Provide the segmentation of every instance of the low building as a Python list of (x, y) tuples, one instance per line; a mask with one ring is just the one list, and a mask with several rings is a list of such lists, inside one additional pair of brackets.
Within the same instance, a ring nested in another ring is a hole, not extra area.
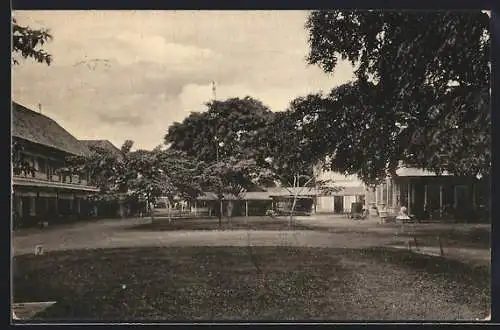
[(406, 167), (401, 164), (394, 177), (389, 177), (381, 184), (376, 187), (374, 204), (380, 210), (386, 210), (389, 216), (396, 216), (402, 206), (407, 208), (409, 214), (414, 216), (419, 220), (426, 220), (439, 219), (472, 221), (489, 216), (490, 192), (489, 180), (472, 177), (464, 177), (456, 176), (445, 173), (438, 175), (432, 172), (416, 168)]
[(366, 202), (366, 198), (370, 193), (369, 189), (354, 175), (343, 175), (343, 174), (331, 171), (327, 171), (315, 168), (317, 180), (329, 181), (330, 182), (327, 186), (337, 187), (339, 190), (329, 194), (319, 194), (316, 198), (316, 213), (325, 213), (342, 214), (351, 212), (352, 203), (361, 203), (364, 205)]
[[(247, 192), (243, 193), (239, 196), (235, 196), (230, 194), (225, 194), (222, 203), (222, 214), (226, 216), (229, 212), (228, 207), (231, 207), (231, 216), (248, 216), (265, 215), (267, 211), (273, 208), (273, 200), (268, 191), (263, 191), (259, 192)], [(191, 204), (191, 212), (199, 215), (218, 216), (221, 212), (221, 207), (216, 193), (210, 192), (206, 192), (195, 199)]]
[(31, 110), (17, 103), (13, 103), (12, 112), (12, 141), (19, 149), (20, 157), (26, 161), (35, 171), (13, 171), (12, 182), (12, 208), (14, 215), (15, 225), (27, 226), (39, 224), (45, 222), (55, 222), (78, 218), (85, 218), (90, 216), (92, 212), (92, 205), (88, 199), (89, 195), (98, 192), (98, 188), (91, 185), (88, 176), (83, 177), (72, 175), (58, 175), (57, 170), (65, 165), (66, 156), (84, 155), (89, 152), (85, 145), (83, 144), (51, 118)]

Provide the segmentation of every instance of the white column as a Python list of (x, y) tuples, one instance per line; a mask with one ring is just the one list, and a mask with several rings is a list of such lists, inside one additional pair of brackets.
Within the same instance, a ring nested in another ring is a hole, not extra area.
[(393, 180), (392, 185), (392, 207), (396, 209), (398, 205), (397, 206), (397, 201), (398, 191), (396, 183)]
[(389, 196), (390, 182), (388, 178), (386, 180), (386, 203), (385, 201), (386, 209), (388, 209), (390, 207), (389, 202)]
[(248, 216), (248, 200), (245, 200), (245, 214), (247, 218)]
[(197, 214), (197, 201), (195, 198), (194, 203), (194, 211), (196, 217)]

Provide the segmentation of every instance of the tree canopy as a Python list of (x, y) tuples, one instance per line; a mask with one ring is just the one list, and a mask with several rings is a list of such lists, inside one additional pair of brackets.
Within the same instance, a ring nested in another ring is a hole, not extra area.
[[(23, 26), (18, 23), (14, 17), (12, 20), (12, 51), (13, 55), (17, 54), (24, 58), (30, 58), (40, 63), (45, 63), (49, 66), (52, 61), (52, 56), (43, 49), (39, 48), (52, 39), (52, 35), (48, 29), (33, 29), (27, 26)], [(19, 64), (18, 59), (14, 58), (12, 60), (14, 64)]]
[(209, 163), (217, 161), (217, 153), (222, 158), (231, 156), (242, 155), (246, 158), (251, 158), (256, 155), (255, 149), (261, 148), (255, 144), (255, 137), (261, 128), (267, 125), (272, 118), (273, 114), (268, 108), (259, 101), (250, 97), (242, 98), (232, 98), (222, 101), (215, 100), (207, 103), (208, 111), (199, 113), (194, 111), (180, 123), (177, 122), (170, 126), (165, 137), (165, 142), (171, 149), (183, 151), (188, 155)]
[(172, 199), (178, 196), (192, 198), (196, 197), (201, 191), (200, 185), (196, 180), (199, 170), (197, 163), (191, 158), (181, 152), (157, 148), (151, 151), (147, 150), (139, 150), (131, 151), (134, 142), (128, 139), (122, 146), (119, 156), (103, 148), (91, 146), (89, 155), (73, 157), (68, 158), (67, 166), (59, 171), (69, 173), (83, 175), (89, 172), (91, 180), (100, 190), (100, 196), (123, 194), (134, 195), (144, 197), (150, 201), (155, 197), (166, 196)]
[(366, 183), (374, 183), (388, 173), (393, 173), (400, 160), (409, 165), (441, 172), (448, 171), (458, 175), (489, 175), (491, 166), (491, 120), (489, 108), (490, 48), (488, 15), (480, 11), (437, 11), (433, 12), (411, 11), (360, 11), (332, 10), (328, 11), (313, 11), (307, 21), (310, 50), (307, 60), (309, 64), (318, 65), (327, 73), (333, 73), (340, 59), (350, 61), (355, 67), (356, 81), (336, 88), (328, 95), (312, 95), (301, 100), (301, 111), (295, 115), (298, 121), (307, 116), (314, 118), (307, 131), (321, 152), (333, 156), (332, 169), (359, 175)]

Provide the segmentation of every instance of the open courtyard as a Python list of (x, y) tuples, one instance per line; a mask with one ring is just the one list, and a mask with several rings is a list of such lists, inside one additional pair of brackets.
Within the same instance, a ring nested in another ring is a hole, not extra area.
[[(490, 295), (489, 226), (482, 225), (428, 224), (402, 226), (391, 224), (383, 225), (371, 220), (353, 222), (340, 216), (297, 217), (293, 229), (288, 229), (288, 218), (256, 217), (225, 219), (221, 228), (217, 219), (189, 219), (179, 220), (157, 219), (152, 223), (142, 219), (108, 220), (36, 230), (25, 230), (14, 233), (14, 302), (53, 301), (57, 303), (38, 314), (35, 318), (45, 320), (122, 320), (129, 319), (183, 321), (196, 320), (436, 320), (471, 320), (484, 317), (489, 313)], [(421, 250), (432, 246), (436, 235), (442, 237), (444, 256), (432, 256), (395, 248), (416, 235)], [(45, 255), (33, 256), (34, 246), (43, 245)]]

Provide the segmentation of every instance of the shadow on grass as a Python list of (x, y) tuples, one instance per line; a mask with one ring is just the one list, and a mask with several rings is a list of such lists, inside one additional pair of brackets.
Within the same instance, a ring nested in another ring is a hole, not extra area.
[(420, 254), (416, 254), (410, 251), (404, 250), (381, 247), (372, 248), (357, 250), (361, 257), (369, 258), (378, 262), (382, 262), (395, 264), (406, 267), (415, 271), (424, 271), (433, 274), (445, 274), (451, 280), (455, 280), (479, 287), (490, 286), (490, 274), (491, 266), (469, 264), (443, 257)]
[[(127, 248), (52, 252), (38, 257), (28, 255), (15, 257), (17, 267), (14, 277), (14, 298), (15, 302), (47, 300), (56, 300), (57, 304), (42, 312), (37, 318), (48, 320), (193, 320), (321, 320), (454, 318), (456, 308), (472, 308), (471, 313), (481, 314), (489, 302), (489, 273), (487, 269), (475, 268), (448, 260), (383, 249), (348, 250), (344, 249), (269, 247), (196, 247), (172, 248)], [(416, 301), (391, 307), (396, 299), (408, 291)], [(416, 290), (412, 287), (415, 283), (415, 275), (423, 285)], [(459, 301), (458, 297), (468, 297), (467, 301)]]
[(349, 228), (324, 227), (306, 224), (301, 224), (301, 229), (340, 234), (354, 234), (362, 236), (382, 238), (394, 237), (396, 239), (416, 237), (419, 244), (423, 246), (439, 246), (438, 236), (445, 247), (475, 248), (480, 249), (491, 249), (491, 233), (490, 229), (484, 228), (459, 229), (452, 226), (445, 228), (428, 228), (424, 225), (418, 225), (415, 227), (408, 225), (401, 227), (401, 225), (395, 225), (389, 226), (385, 225), (381, 228), (388, 228), (393, 230), (383, 231), (375, 231), (364, 228), (355, 227)]

